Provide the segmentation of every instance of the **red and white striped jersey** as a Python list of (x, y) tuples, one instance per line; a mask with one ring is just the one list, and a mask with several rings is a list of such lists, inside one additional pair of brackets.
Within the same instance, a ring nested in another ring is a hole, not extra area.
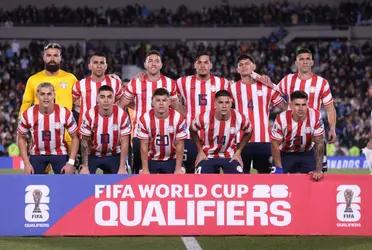
[(281, 113), (277, 116), (273, 125), (271, 133), (271, 139), (276, 140), (282, 142), (280, 146), (280, 150), (284, 152), (302, 152), (311, 150), (314, 145), (312, 138), (314, 136), (320, 136), (324, 134), (324, 126), (322, 121), (320, 112), (314, 109), (308, 108), (306, 119), (297, 121), (293, 120), (292, 115), (293, 110), (288, 110)]
[(274, 90), (259, 82), (256, 82), (252, 84), (246, 84), (241, 81), (231, 83), (230, 89), (235, 105), (235, 109), (248, 118), (253, 128), (251, 137), (250, 142), (268, 143), (270, 142), (269, 121), (269, 117), (271, 105), (275, 106), (283, 102), (284, 100), (279, 92)]
[(32, 138), (32, 142), (33, 142), (30, 153), (32, 155), (67, 155), (67, 144), (64, 138), (65, 128), (71, 134), (77, 131), (77, 125), (71, 112), (62, 106), (54, 104), (54, 111), (50, 114), (44, 114), (40, 113), (40, 106), (37, 104), (24, 111), (21, 117), (17, 130), (20, 135), (27, 135), (30, 131)]
[(81, 126), (83, 115), (84, 117), (85, 112), (93, 107), (97, 104), (97, 100), (98, 90), (101, 86), (106, 85), (110, 86), (113, 88), (116, 101), (120, 99), (124, 92), (121, 81), (119, 79), (113, 78), (106, 74), (104, 80), (100, 82), (96, 82), (89, 76), (77, 82), (73, 87), (73, 98), (80, 98), (79, 124)]
[(185, 120), (183, 116), (178, 112), (172, 109), (169, 110), (169, 116), (165, 119), (156, 118), (154, 108), (141, 116), (137, 124), (136, 132), (136, 136), (140, 139), (149, 139), (149, 153), (148, 160), (160, 160), (164, 161), (168, 160), (175, 159), (175, 141), (185, 139), (189, 137), (189, 130)]
[(99, 114), (99, 108), (97, 104), (96, 106), (86, 112), (84, 116), (83, 122), (80, 129), (80, 133), (85, 136), (91, 137), (92, 141), (92, 145), (90, 153), (91, 155), (100, 156), (110, 156), (121, 152), (120, 147), (120, 137), (124, 135), (129, 135), (131, 131), (131, 127), (129, 117), (125, 111), (115, 104), (113, 107), (113, 111), (112, 115), (108, 117), (104, 117)]
[(175, 81), (163, 75), (161, 75), (159, 80), (155, 82), (148, 80), (146, 75), (143, 80), (136, 78), (131, 80), (126, 86), (124, 93), (125, 97), (130, 100), (135, 100), (135, 107), (136, 117), (135, 119), (138, 123), (138, 119), (145, 113), (152, 109), (151, 104), (153, 92), (158, 88), (163, 88), (167, 89), (170, 94), (171, 99), (177, 99), (177, 92), (176, 85)]
[(215, 110), (211, 110), (199, 115), (195, 119), (192, 123), (191, 129), (196, 132), (197, 132), (204, 152), (209, 158), (231, 158), (234, 154), (237, 148), (237, 144), (240, 143), (242, 138), (245, 133), (251, 132), (252, 128), (247, 118), (246, 118), (237, 111), (235, 110), (231, 110), (231, 116), (229, 120), (225, 121), (221, 121), (216, 119), (215, 114)]
[(279, 83), (279, 88), (283, 95), (287, 95), (290, 100), (290, 94), (296, 91), (300, 90), (306, 92), (308, 95), (308, 107), (318, 110), (320, 110), (322, 104), (327, 105), (333, 102), (333, 99), (328, 81), (320, 76), (313, 74), (313, 76), (307, 80), (302, 80), (298, 77), (298, 73), (293, 74), (289, 74), (284, 77)]
[(222, 89), (228, 90), (229, 81), (226, 79), (211, 75), (208, 80), (199, 80), (195, 74), (190, 76), (182, 77), (177, 80), (177, 85), (178, 91), (183, 99), (186, 108), (186, 112), (187, 116), (186, 119), (188, 124), (190, 125), (197, 115), (201, 114), (212, 109), (214, 105), (215, 95), (216, 92)]

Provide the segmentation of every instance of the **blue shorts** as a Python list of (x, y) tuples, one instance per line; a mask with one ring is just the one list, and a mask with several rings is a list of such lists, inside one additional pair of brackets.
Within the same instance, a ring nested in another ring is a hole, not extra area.
[(253, 168), (257, 170), (258, 173), (270, 173), (271, 169), (271, 159), (270, 161), (271, 153), (271, 143), (248, 143), (243, 149), (241, 155), (243, 161), (244, 167), (244, 173), (250, 173), (251, 167), (251, 163), (253, 163)]
[(202, 173), (220, 173), (220, 168), (222, 168), (224, 173), (229, 174), (241, 174), (243, 173), (243, 169), (240, 163), (234, 160), (235, 161), (230, 162), (231, 158), (210, 158), (207, 160), (202, 160), (198, 165), (195, 171), (195, 173), (199, 174)]
[(150, 173), (157, 173), (166, 174), (170, 174), (174, 173), (175, 170), (176, 160), (169, 160), (165, 161), (155, 160), (148, 160), (149, 168)]
[(63, 167), (64, 167), (68, 160), (68, 155), (30, 155), (29, 160), (34, 169), (34, 173), (37, 174), (48, 174), (44, 172), (46, 171), (45, 170), (49, 163), (50, 164), (51, 164), (54, 174), (61, 174), (61, 171)]
[(291, 153), (281, 152), (281, 159), (284, 173), (307, 173), (316, 169), (316, 164), (314, 152), (315, 151), (311, 150), (306, 152), (301, 152)]
[(100, 157), (92, 155), (88, 155), (88, 162), (89, 170), (91, 174), (95, 174), (98, 168), (102, 170), (104, 174), (117, 174), (120, 164), (120, 154), (114, 154), (116, 155)]
[(197, 149), (195, 144), (192, 139), (185, 139), (184, 142), (185, 143), (184, 154), (183, 165), (185, 166), (186, 172), (187, 173), (194, 173), (195, 171), (195, 162), (197, 155)]

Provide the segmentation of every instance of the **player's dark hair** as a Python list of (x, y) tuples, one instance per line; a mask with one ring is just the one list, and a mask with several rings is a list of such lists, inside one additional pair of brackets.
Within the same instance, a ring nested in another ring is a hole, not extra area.
[(94, 53), (90, 55), (89, 60), (90, 61), (93, 56), (102, 57), (107, 58), (105, 53), (98, 51), (94, 52)]
[(112, 87), (107, 85), (103, 85), (98, 89), (98, 93), (102, 92), (103, 91), (109, 91), (113, 93), (114, 93), (114, 91)]
[(156, 55), (160, 57), (161, 59), (161, 55), (159, 51), (155, 50), (151, 50), (146, 53), (146, 57), (145, 58), (149, 57), (151, 55)]
[(302, 91), (294, 91), (290, 96), (290, 100), (292, 101), (296, 99), (304, 99), (308, 100), (308, 96), (306, 92)]
[(231, 93), (229, 91), (225, 90), (218, 90), (220, 91), (216, 92), (215, 97), (216, 100), (218, 97), (226, 96), (231, 98)]
[(208, 56), (210, 60), (210, 53), (207, 52), (209, 51), (204, 50), (202, 51), (198, 51), (195, 57), (194, 63), (195, 62), (202, 56)]
[(250, 60), (253, 64), (255, 64), (255, 60), (254, 60), (253, 56), (252, 56), (248, 54), (242, 54), (238, 56), (237, 60), (237, 64), (242, 60), (246, 60), (246, 59)]
[(306, 48), (299, 48), (296, 52), (296, 57), (300, 54), (302, 54), (307, 53), (312, 55), (312, 53), (310, 49)]
[(165, 96), (169, 97), (170, 95), (168, 91), (169, 90), (167, 90), (164, 88), (157, 88), (153, 93), (152, 99), (153, 98), (156, 96)]

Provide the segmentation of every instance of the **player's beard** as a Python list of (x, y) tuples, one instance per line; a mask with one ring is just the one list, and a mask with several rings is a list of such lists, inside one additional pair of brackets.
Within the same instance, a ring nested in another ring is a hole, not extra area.
[(53, 73), (57, 72), (60, 68), (60, 64), (54, 63), (46, 63), (45, 66), (45, 70), (47, 70), (49, 72)]

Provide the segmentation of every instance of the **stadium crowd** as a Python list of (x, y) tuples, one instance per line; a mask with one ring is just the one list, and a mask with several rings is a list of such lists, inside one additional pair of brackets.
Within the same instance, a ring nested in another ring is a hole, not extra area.
[(293, 25), (330, 24), (336, 27), (351, 25), (372, 24), (372, 5), (371, 1), (364, 1), (360, 2), (352, 1), (343, 1), (337, 5), (331, 6), (324, 4), (312, 4), (282, 0), (284, 1), (272, 1), (267, 3), (257, 4), (248, 3), (240, 6), (232, 6), (227, 1), (223, 1), (219, 5), (204, 7), (199, 10), (190, 10), (184, 5), (179, 6), (176, 10), (171, 10), (164, 7), (152, 10), (143, 5), (135, 4), (117, 8), (94, 7), (82, 6), (75, 9), (67, 6), (59, 7), (52, 5), (42, 8), (33, 5), (25, 6), (20, 6), (11, 10), (0, 9), (0, 25), (19, 26), (35, 25), (50, 26), (51, 24), (50, 20), (53, 20), (53, 25), (72, 26), (178, 26), (186, 27), (198, 26), (236, 26), (259, 25)]
[[(283, 47), (269, 39), (264, 39), (259, 41), (247, 42), (240, 42), (222, 41), (214, 43), (199, 42), (181, 43), (172, 43), (157, 45), (146, 43), (131, 44), (118, 42), (113, 48), (100, 44), (98, 48), (91, 44), (86, 45), (87, 52), (83, 50), (79, 44), (71, 44), (63, 50), (63, 68), (74, 73), (77, 78), (81, 79), (89, 73), (86, 66), (88, 55), (94, 50), (99, 49), (108, 55), (109, 72), (120, 73), (122, 64), (135, 64), (142, 67), (146, 52), (152, 48), (158, 49), (164, 61), (162, 73), (174, 79), (181, 76), (193, 74), (193, 58), (197, 52), (205, 50), (209, 51), (214, 65), (212, 71), (217, 75), (232, 79), (237, 79), (236, 64), (237, 55), (241, 53), (250, 53), (256, 58), (257, 72), (269, 75), (274, 82), (278, 82), (285, 74), (294, 71), (294, 61), (296, 48), (303, 46), (303, 42), (295, 42)], [(314, 71), (330, 81), (337, 114), (337, 125), (336, 129), (339, 147), (337, 154), (347, 154), (347, 149), (355, 146), (361, 149), (368, 143), (370, 127), (369, 121), (371, 102), (366, 95), (368, 87), (372, 85), (372, 68), (369, 63), (372, 59), (372, 42), (326, 41), (306, 41), (306, 45), (314, 51), (315, 66)], [(31, 41), (28, 47), (20, 47), (18, 41), (0, 42), (0, 87), (1, 91), (0, 100), (0, 140), (0, 154), (7, 154), (6, 149), (15, 140), (19, 108), (27, 79), (31, 75), (44, 67), (40, 56), (46, 41)]]

